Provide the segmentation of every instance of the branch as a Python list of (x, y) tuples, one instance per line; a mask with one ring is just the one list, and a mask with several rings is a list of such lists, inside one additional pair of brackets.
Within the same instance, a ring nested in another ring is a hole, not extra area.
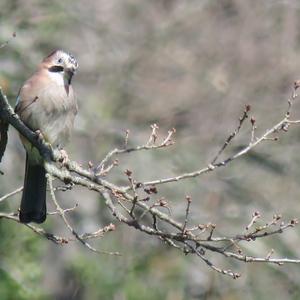
[[(273, 235), (281, 234), (297, 225), (298, 221), (294, 218), (288, 222), (283, 222), (280, 215), (275, 214), (272, 220), (262, 225), (257, 225), (262, 219), (260, 212), (255, 212), (246, 226), (239, 231), (233, 236), (216, 236), (217, 225), (210, 222), (206, 224), (190, 224), (191, 206), (191, 198), (187, 196), (185, 209), (182, 213), (183, 222), (179, 221), (176, 215), (174, 217), (170, 201), (161, 195), (157, 186), (199, 176), (226, 166), (235, 160), (246, 155), (261, 143), (271, 140), (276, 142), (279, 138), (273, 134), (285, 133), (290, 127), (300, 124), (300, 120), (291, 120), (292, 105), (296, 97), (296, 90), (300, 85), (295, 85), (292, 95), (288, 102), (288, 107), (281, 120), (267, 130), (260, 136), (256, 138), (256, 122), (254, 117), (250, 117), (251, 129), (251, 134), (248, 145), (221, 160), (218, 159), (232, 143), (242, 127), (246, 125), (246, 121), (249, 116), (250, 106), (246, 106), (236, 128), (227, 138), (216, 155), (208, 165), (199, 169), (172, 177), (143, 182), (133, 177), (132, 171), (126, 169), (125, 174), (129, 183), (127, 186), (122, 186), (104, 178), (118, 162), (114, 156), (146, 150), (156, 150), (166, 148), (174, 144), (175, 129), (169, 130), (165, 137), (159, 138), (159, 127), (155, 124), (151, 125), (151, 132), (149, 137), (143, 145), (128, 147), (129, 137), (128, 129), (125, 135), (124, 148), (116, 148), (106, 154), (103, 160), (94, 167), (92, 163), (88, 162), (88, 169), (84, 168), (76, 162), (70, 160), (64, 161), (63, 165), (58, 163), (63, 158), (58, 150), (53, 150), (38, 134), (31, 131), (14, 112), (0, 88), (0, 124), (10, 124), (15, 128), (37, 148), (44, 159), (44, 165), (47, 175), (51, 198), (56, 209), (48, 215), (52, 217), (60, 217), (73, 237), (64, 238), (48, 233), (44, 229), (28, 224), (23, 224), (39, 235), (51, 240), (58, 244), (65, 244), (71, 241), (78, 241), (92, 252), (119, 255), (119, 252), (108, 252), (96, 249), (86, 241), (104, 237), (106, 233), (116, 230), (116, 226), (112, 223), (91, 233), (86, 232), (79, 235), (70, 222), (66, 214), (73, 211), (77, 206), (65, 209), (60, 206), (55, 194), (56, 190), (68, 191), (75, 185), (80, 185), (99, 194), (115, 221), (137, 230), (143, 234), (155, 237), (184, 254), (193, 254), (197, 256), (208, 266), (216, 272), (227, 275), (235, 279), (241, 275), (231, 270), (227, 270), (215, 265), (207, 256), (207, 252), (244, 262), (258, 262), (271, 263), (280, 265), (284, 263), (300, 263), (299, 259), (281, 258), (272, 258), (273, 248), (268, 254), (261, 257), (255, 257), (244, 253), (242, 247), (244, 243), (252, 243), (259, 239), (263, 239)], [(0, 217), (20, 223), (16, 214), (8, 213), (1, 213)], [(54, 189), (53, 183), (55, 177), (67, 185)], [(20, 188), (0, 198), (0, 202), (21, 191)]]
[[(55, 205), (57, 211), (59, 215), (62, 219), (66, 226), (78, 241), (90, 250), (97, 253), (115, 255), (121, 255), (117, 252), (109, 252), (97, 250), (84, 240), (88, 237), (91, 238), (92, 236), (97, 237), (101, 236), (98, 234), (84, 234), (87, 236), (83, 239), (74, 229), (70, 224), (65, 214), (67, 210), (62, 209), (58, 203), (55, 194), (53, 184), (53, 178), (50, 174), (46, 174), (47, 179), (50, 190), (51, 197)], [(102, 234), (105, 231), (103, 230)], [(106, 232), (108, 231), (107, 229)]]
[(22, 191), (23, 190), (23, 186), (18, 188), (17, 189), (1, 197), (0, 198), (0, 203), (10, 197)]

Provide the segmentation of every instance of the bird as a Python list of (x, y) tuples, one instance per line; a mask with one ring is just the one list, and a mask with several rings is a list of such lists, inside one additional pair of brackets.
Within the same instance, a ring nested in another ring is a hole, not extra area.
[[(15, 108), (15, 112), (27, 127), (41, 135), (46, 142), (50, 144), (52, 148), (62, 149), (69, 139), (73, 128), (74, 120), (78, 110), (77, 102), (71, 85), (73, 76), (78, 68), (78, 63), (74, 56), (62, 50), (54, 50), (46, 57), (41, 62), (38, 66), (37, 70), (21, 87), (18, 94)], [(26, 161), (23, 192), (19, 212), (19, 221), (22, 223), (43, 223), (46, 219), (47, 214), (46, 201), (46, 192), (47, 186), (46, 173), (43, 163), (43, 159), (38, 151), (24, 136), (20, 135), (20, 138), (26, 151)]]

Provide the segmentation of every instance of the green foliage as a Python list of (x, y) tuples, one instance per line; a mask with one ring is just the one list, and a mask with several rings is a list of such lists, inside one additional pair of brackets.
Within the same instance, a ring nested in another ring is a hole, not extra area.
[(171, 290), (177, 289), (183, 286), (182, 269), (182, 261), (176, 261), (176, 257), (175, 253), (162, 251), (158, 252), (154, 250), (153, 252), (140, 256), (131, 257), (127, 251), (126, 257), (98, 257), (95, 264), (95, 257), (90, 257), (88, 260), (86, 256), (77, 257), (69, 268), (69, 275), (73, 274), (79, 284), (85, 299), (112, 299), (118, 295), (130, 300), (140, 300), (165, 299)]
[(0, 220), (0, 227), (0, 299), (3, 300), (13, 300), (46, 299), (43, 295), (42, 287), (40, 285), (42, 277), (42, 265), (40, 264), (42, 256), (44, 244), (40, 238), (34, 235), (26, 228), (13, 223), (7, 223)]

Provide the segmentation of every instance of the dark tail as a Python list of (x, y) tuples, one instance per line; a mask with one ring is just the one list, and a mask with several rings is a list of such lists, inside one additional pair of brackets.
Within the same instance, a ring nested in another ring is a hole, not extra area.
[(30, 223), (28, 222), (43, 223), (46, 218), (46, 191), (47, 183), (45, 175), (45, 169), (40, 165), (31, 164), (28, 159), (28, 155), (26, 155), (26, 163), (24, 184), (24, 188), (21, 203), (19, 218), (21, 223)]

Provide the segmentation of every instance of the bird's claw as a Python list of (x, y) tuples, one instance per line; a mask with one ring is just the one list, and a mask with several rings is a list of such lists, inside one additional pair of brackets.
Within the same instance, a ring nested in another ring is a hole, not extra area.
[(44, 137), (41, 131), (39, 129), (35, 131), (35, 132), (37, 136), (37, 140), (40, 142), (45, 139), (44, 138)]
[(69, 160), (68, 154), (67, 153), (64, 149), (60, 149), (59, 151), (60, 153), (60, 157), (59, 161), (62, 165), (66, 165)]

